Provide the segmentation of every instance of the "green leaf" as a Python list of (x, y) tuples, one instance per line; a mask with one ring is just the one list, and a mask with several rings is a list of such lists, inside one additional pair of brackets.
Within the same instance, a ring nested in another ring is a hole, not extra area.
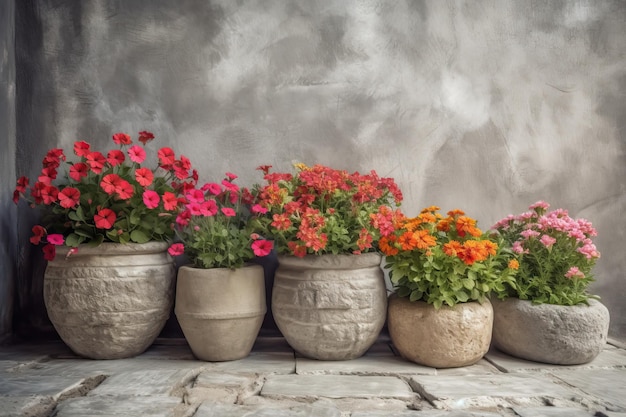
[(477, 277), (476, 272), (470, 269), (470, 270), (467, 271), (468, 277), (470, 280), (475, 281), (477, 280)]
[(67, 236), (65, 243), (66, 245), (72, 247), (76, 247), (85, 240), (84, 237), (79, 236), (75, 233), (72, 233)]
[(133, 230), (130, 235), (130, 236), (131, 241), (138, 243), (146, 243), (150, 241), (150, 237), (140, 230)]

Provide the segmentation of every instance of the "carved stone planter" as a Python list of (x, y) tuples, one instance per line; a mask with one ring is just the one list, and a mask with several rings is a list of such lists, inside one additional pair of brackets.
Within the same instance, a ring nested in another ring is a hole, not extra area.
[(589, 299), (589, 305), (562, 306), (547, 304), (533, 305), (530, 301), (513, 298), (502, 300), (493, 300), (494, 316), (493, 342), (495, 347), (510, 355), (533, 361), (561, 365), (583, 364), (593, 360), (602, 350), (606, 343), (610, 319), (608, 309), (597, 300)]
[(240, 359), (249, 354), (261, 327), (266, 311), (264, 270), (260, 265), (251, 265), (236, 269), (221, 268), (203, 269), (184, 266), (179, 269), (177, 287), (175, 313), (185, 336), (195, 356), (204, 361), (224, 361)]
[(272, 310), (277, 325), (287, 341), (297, 352), (310, 358), (324, 360), (346, 360), (362, 356), (376, 340), (384, 324), (386, 315), (387, 299), (383, 273), (380, 267), (381, 256), (375, 253), (368, 253), (359, 255), (309, 255), (303, 258), (288, 256), (279, 256), (279, 266), (275, 275), (272, 299)]
[(436, 368), (446, 368), (466, 366), (474, 364), (486, 354), (489, 348), (491, 340), (493, 319), (493, 308), (487, 299), (481, 304), (477, 302), (460, 303), (453, 307), (443, 306), (437, 311), (432, 305), (422, 301), (411, 302), (408, 298), (392, 294), (389, 299), (388, 324), (391, 339), (394, 345), (403, 358), (416, 363)]
[(67, 258), (68, 247), (58, 247), (56, 259), (48, 263), (44, 277), (44, 299), (49, 318), (62, 339), (75, 353), (92, 359), (115, 359), (131, 357), (142, 353), (153, 343), (168, 319), (173, 304), (175, 272), (173, 262), (167, 251), (168, 244), (164, 242), (151, 242), (144, 244), (126, 244), (104, 243), (97, 247), (80, 247), (78, 252)]

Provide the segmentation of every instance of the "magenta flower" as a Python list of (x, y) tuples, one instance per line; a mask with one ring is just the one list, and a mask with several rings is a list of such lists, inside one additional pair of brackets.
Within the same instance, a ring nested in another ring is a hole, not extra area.
[(140, 164), (144, 161), (146, 157), (146, 153), (144, 149), (139, 146), (135, 145), (130, 148), (129, 147), (128, 154), (130, 159), (134, 162)]
[(172, 256), (178, 256), (183, 254), (184, 252), (184, 245), (181, 243), (173, 243), (168, 249), (168, 253)]
[(222, 209), (221, 207), (221, 212), (227, 217), (232, 217), (236, 216), (236, 214), (235, 210), (229, 207), (223, 207)]
[(47, 237), (47, 242), (56, 246), (63, 245), (64, 243), (64, 238), (62, 234), (49, 234)]
[(144, 191), (142, 196), (144, 204), (145, 204), (147, 208), (152, 209), (154, 209), (158, 207), (160, 201), (160, 197), (158, 193), (155, 191), (151, 190), (148, 190)]
[(270, 253), (273, 248), (273, 242), (266, 240), (255, 240), (252, 244), (251, 246), (255, 255), (260, 257), (265, 256), (266, 256)]

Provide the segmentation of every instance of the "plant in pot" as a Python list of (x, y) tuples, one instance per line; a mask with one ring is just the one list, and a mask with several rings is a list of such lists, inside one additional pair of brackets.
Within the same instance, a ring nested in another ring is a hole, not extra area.
[(264, 270), (262, 266), (253, 263), (255, 257), (267, 256), (272, 250), (272, 242), (263, 239), (251, 229), (251, 220), (266, 211), (258, 205), (250, 206), (252, 196), (248, 190), (235, 184), (236, 175), (228, 172), (221, 183), (207, 183), (201, 187), (187, 190), (177, 220), (177, 235), (181, 241), (171, 245), (169, 251), (171, 255), (186, 255), (191, 264), (178, 268), (175, 313), (190, 347), (197, 358), (208, 361), (223, 361), (239, 359), (248, 355), (260, 330), (266, 310)]
[(493, 318), (493, 310), (488, 298), (490, 292), (512, 276), (514, 268), (503, 268), (504, 258), (497, 243), (483, 234), (476, 226), (476, 221), (460, 210), (451, 210), (445, 217), (438, 212), (439, 207), (431, 206), (423, 210), (417, 217), (408, 218), (401, 214), (380, 213), (376, 219), (382, 234), (379, 245), (386, 258), (385, 268), (389, 269), (390, 279), (396, 291), (389, 299), (388, 323), (391, 340), (398, 351), (404, 358), (417, 363), (438, 368), (460, 367), (473, 364), (482, 358), (490, 347)]
[(44, 276), (44, 300), (50, 320), (65, 343), (76, 353), (89, 358), (110, 359), (134, 356), (143, 352), (159, 334), (170, 314), (173, 298), (175, 272), (172, 258), (167, 254), (168, 240), (174, 236), (173, 226), (179, 198), (187, 187), (193, 187), (197, 177), (188, 159), (183, 156), (177, 159), (172, 149), (164, 147), (157, 151), (158, 162), (150, 167), (147, 161), (146, 145), (154, 139), (153, 133), (142, 131), (138, 137), (138, 145), (126, 133), (115, 133), (112, 138), (117, 147), (104, 154), (91, 148), (90, 143), (79, 141), (74, 143), (72, 161), (60, 147), (49, 150), (44, 158), (41, 173), (32, 185), (26, 176), (18, 179), (14, 197), (16, 203), (23, 199), (41, 212), (41, 223), (33, 226), (32, 244), (42, 244), (44, 257), (48, 262)]
[(265, 184), (255, 187), (256, 203), (268, 211), (255, 222), (258, 233), (273, 239), (278, 256), (279, 265), (275, 275), (272, 293), (272, 311), (277, 325), (287, 341), (297, 352), (310, 358), (325, 360), (342, 360), (360, 357), (375, 341), (384, 323), (386, 308), (386, 292), (383, 273), (380, 267), (381, 255), (376, 252), (379, 233), (371, 217), (383, 207), (389, 209), (402, 201), (402, 194), (392, 178), (380, 178), (373, 170), (368, 174), (353, 173), (320, 165), (309, 166), (297, 164), (295, 173), (270, 172), (270, 166), (258, 167), (264, 174)]
[(497, 348), (511, 355), (530, 360), (561, 365), (581, 364), (591, 361), (601, 352), (606, 342), (610, 318), (607, 308), (598, 301), (598, 297), (588, 293), (588, 285), (594, 281), (592, 270), (600, 255), (591, 238), (598, 234), (590, 222), (582, 218), (574, 219), (563, 209), (549, 210), (549, 204), (541, 200), (529, 206), (529, 211), (516, 215), (509, 215), (495, 224), (492, 230), (510, 247), (509, 258), (520, 266), (515, 280), (507, 281), (497, 293), (499, 300), (493, 300), (495, 314), (493, 340)]

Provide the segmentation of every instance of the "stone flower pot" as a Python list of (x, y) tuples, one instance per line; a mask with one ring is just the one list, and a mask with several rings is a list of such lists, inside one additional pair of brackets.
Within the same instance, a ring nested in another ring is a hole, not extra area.
[(438, 311), (432, 305), (422, 301), (411, 302), (407, 297), (402, 297), (392, 294), (389, 298), (388, 325), (392, 342), (402, 357), (416, 363), (436, 368), (448, 368), (472, 365), (481, 359), (489, 349), (492, 334), (493, 310), (489, 301), (460, 303), (452, 307), (443, 305)]
[(377, 252), (358, 255), (308, 255), (303, 258), (291, 256), (279, 256), (279, 266), (275, 274), (272, 298), (272, 311), (277, 325), (288, 343), (299, 353), (310, 358), (322, 360), (345, 360), (360, 357), (369, 349), (376, 340), (385, 322), (387, 299), (383, 273), (380, 267), (381, 257)]
[(504, 300), (493, 299), (494, 317), (493, 342), (495, 347), (507, 354), (531, 361), (562, 365), (584, 364), (594, 359), (603, 349), (606, 343), (610, 318), (608, 310), (602, 303), (593, 299), (588, 300), (589, 305), (583, 304), (572, 306), (564, 306), (548, 304), (539, 304), (533, 305), (531, 301), (514, 298), (508, 298)]
[(178, 321), (194, 355), (199, 359), (207, 361), (226, 361), (244, 358), (249, 354), (261, 327), (266, 311), (264, 270), (260, 265), (248, 265), (238, 269), (220, 268), (203, 269), (186, 266), (181, 267), (178, 272), (175, 311)]
[(175, 271), (172, 258), (167, 254), (167, 242), (150, 242), (145, 244), (134, 244), (104, 243), (96, 247), (81, 246), (76, 254), (66, 257), (69, 247), (59, 246), (55, 260), (48, 262), (44, 277), (44, 299), (49, 318), (62, 339), (76, 354), (95, 359), (115, 359), (132, 357), (144, 352), (156, 339), (169, 317), (173, 302)]

